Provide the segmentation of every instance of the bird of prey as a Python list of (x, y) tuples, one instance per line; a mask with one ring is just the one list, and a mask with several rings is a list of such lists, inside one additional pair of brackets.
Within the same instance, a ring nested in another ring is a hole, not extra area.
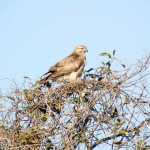
[(88, 52), (88, 51), (86, 47), (82, 45), (78, 45), (73, 51), (71, 54), (55, 64), (51, 67), (50, 68), (42, 77), (42, 78), (38, 83), (40, 84), (38, 85), (45, 84), (50, 80), (57, 82), (74, 82), (78, 79), (77, 78), (81, 76), (84, 68), (86, 64), (86, 58), (85, 53)]

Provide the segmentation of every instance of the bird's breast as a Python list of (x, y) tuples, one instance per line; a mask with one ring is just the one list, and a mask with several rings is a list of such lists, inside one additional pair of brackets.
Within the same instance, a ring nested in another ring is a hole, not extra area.
[(70, 81), (73, 82), (77, 80), (77, 72), (72, 72), (70, 75)]

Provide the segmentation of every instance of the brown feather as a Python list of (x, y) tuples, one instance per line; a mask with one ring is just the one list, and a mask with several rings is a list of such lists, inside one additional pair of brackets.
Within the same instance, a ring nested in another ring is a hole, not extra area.
[[(51, 67), (50, 68), (47, 73), (44, 74), (44, 78), (38, 83), (41, 84), (46, 83), (47, 81), (51, 79), (58, 82), (70, 80), (74, 78), (75, 81), (76, 79), (76, 78), (80, 76), (81, 76), (83, 70), (86, 63), (85, 55), (83, 55), (79, 53), (79, 51), (83, 52), (83, 54), (85, 53), (87, 49), (83, 46), (80, 46), (81, 48), (81, 50), (79, 50), (79, 46), (73, 51), (73, 53), (66, 57), (62, 60), (58, 62)], [(82, 47), (83, 47), (83, 51), (82, 48)], [(73, 77), (76, 76), (77, 76), (77, 77)]]

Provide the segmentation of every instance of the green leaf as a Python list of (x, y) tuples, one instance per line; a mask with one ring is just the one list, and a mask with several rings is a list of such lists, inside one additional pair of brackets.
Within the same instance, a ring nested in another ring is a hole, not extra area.
[(29, 139), (29, 143), (34, 144), (38, 143), (33, 139)]
[(53, 149), (53, 142), (52, 144), (51, 140), (48, 139), (46, 143), (46, 150), (49, 150)]
[(95, 78), (95, 74), (90, 74), (88, 75), (92, 78)]
[(117, 126), (120, 126), (124, 124), (125, 123), (124, 119), (123, 121), (118, 121), (114, 124)]
[(48, 118), (50, 115), (47, 113), (43, 115), (43, 117)]
[(46, 146), (46, 150), (50, 150), (51, 147), (51, 143), (47, 143)]
[(106, 57), (111, 58), (111, 55), (109, 53), (103, 52), (105, 53), (101, 53), (100, 56), (108, 56)]
[(113, 144), (119, 145), (123, 142), (120, 141), (114, 141)]
[(106, 57), (111, 58), (111, 55), (109, 53), (103, 52), (105, 53), (101, 53), (100, 56), (108, 56)]
[(110, 61), (109, 61), (105, 64), (110, 67), (111, 65)]
[(120, 129), (119, 134), (125, 135), (127, 132), (126, 130), (121, 130)]
[(32, 80), (28, 77), (26, 76), (23, 77), (26, 79)]
[(89, 72), (95, 69), (91, 68), (85, 72)]
[(120, 64), (124, 67), (123, 68), (127, 67), (123, 64)]
[(113, 52), (113, 57), (115, 55), (116, 51), (115, 49)]
[(73, 98), (73, 101), (78, 102), (81, 100), (78, 98)]
[(112, 55), (108, 54), (108, 57), (111, 58), (111, 56)]
[(101, 81), (103, 78), (101, 75), (98, 79), (98, 81)]
[(85, 92), (85, 95), (91, 95), (91, 92)]
[(15, 101), (15, 98), (11, 96), (7, 95), (7, 99), (8, 98), (11, 100)]
[(104, 52), (105, 53), (101, 53), (100, 56), (108, 56), (108, 53)]

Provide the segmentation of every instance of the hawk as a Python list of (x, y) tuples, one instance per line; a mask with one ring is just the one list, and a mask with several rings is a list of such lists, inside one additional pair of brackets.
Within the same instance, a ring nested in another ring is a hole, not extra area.
[(86, 47), (82, 45), (78, 45), (73, 51), (71, 54), (55, 64), (43, 75), (41, 80), (39, 81), (39, 85), (44, 84), (48, 82), (48, 80), (51, 80), (57, 82), (74, 82), (78, 79), (77, 78), (81, 76), (84, 68), (86, 64), (86, 58), (85, 53), (89, 51), (87, 49)]

